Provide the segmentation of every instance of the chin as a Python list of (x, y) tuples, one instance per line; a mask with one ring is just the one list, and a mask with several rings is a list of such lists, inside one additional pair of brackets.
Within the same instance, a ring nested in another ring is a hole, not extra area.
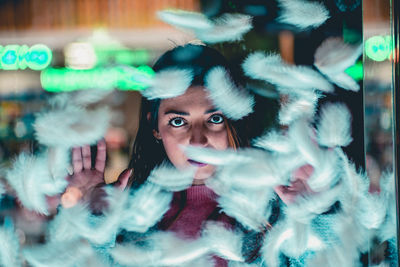
[(205, 180), (209, 178), (213, 175), (214, 171), (215, 170), (206, 170), (198, 169), (194, 176), (194, 179), (199, 180)]

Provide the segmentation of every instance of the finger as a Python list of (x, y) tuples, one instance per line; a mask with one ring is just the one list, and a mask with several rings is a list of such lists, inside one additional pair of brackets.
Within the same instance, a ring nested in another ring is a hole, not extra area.
[(90, 146), (88, 145), (86, 145), (82, 147), (82, 152), (83, 164), (83, 168), (86, 169), (91, 169), (91, 157)]
[(104, 139), (101, 139), (97, 144), (97, 153), (95, 165), (95, 169), (103, 173), (104, 173), (106, 160), (106, 144)]
[(72, 149), (72, 157), (73, 169), (74, 173), (78, 173), (78, 172), (82, 171), (83, 164), (82, 161), (82, 154), (80, 146)]
[(113, 185), (118, 188), (122, 190), (124, 190), (126, 187), (130, 177), (132, 173), (132, 169), (126, 169), (120, 174), (117, 180)]

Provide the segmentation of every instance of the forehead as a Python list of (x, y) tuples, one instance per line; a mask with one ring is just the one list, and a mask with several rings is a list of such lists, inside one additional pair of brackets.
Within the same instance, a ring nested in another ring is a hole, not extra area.
[(209, 97), (209, 95), (205, 88), (201, 86), (196, 86), (194, 87), (189, 87), (184, 94), (173, 98), (163, 99), (160, 104), (160, 110), (164, 111), (169, 109), (184, 110), (186, 111), (195, 108), (199, 108), (210, 109), (215, 107)]

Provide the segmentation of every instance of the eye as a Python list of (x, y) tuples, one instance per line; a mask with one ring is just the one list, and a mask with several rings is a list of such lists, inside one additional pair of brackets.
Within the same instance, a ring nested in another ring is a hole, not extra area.
[(224, 122), (224, 117), (221, 115), (219, 114), (215, 114), (211, 116), (209, 120), (210, 123), (218, 124), (222, 124), (220, 123)]
[(174, 127), (180, 127), (186, 124), (184, 119), (180, 117), (175, 117), (177, 118), (174, 118), (169, 121), (169, 125), (170, 125)]

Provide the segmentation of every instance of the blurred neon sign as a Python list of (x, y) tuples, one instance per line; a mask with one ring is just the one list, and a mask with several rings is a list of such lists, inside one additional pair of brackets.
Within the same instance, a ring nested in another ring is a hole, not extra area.
[(46, 68), (51, 63), (52, 57), (52, 51), (46, 46), (42, 44), (37, 44), (30, 47), (30, 48), (26, 45), (8, 45), (4, 47), (0, 45), (0, 69), (7, 70), (14, 70), (23, 69), (29, 68), (33, 70), (42, 70)]
[(148, 85), (143, 82), (143, 79), (151, 78), (154, 74), (154, 72), (148, 65), (143, 65), (136, 68), (119, 66), (110, 68), (97, 68), (85, 70), (79, 70), (63, 68), (49, 68), (41, 72), (41, 77), (40, 77), (42, 86), (46, 91), (55, 92), (71, 91), (89, 89), (101, 89), (110, 90), (116, 88), (122, 90), (140, 90), (145, 89)]
[(358, 61), (358, 62), (345, 70), (345, 74), (346, 73), (355, 80), (358, 81), (362, 80), (363, 78), (363, 65), (361, 61)]
[(389, 36), (372, 36), (365, 41), (365, 51), (367, 56), (371, 59), (375, 61), (383, 61), (390, 58), (392, 54), (391, 43), (391, 37)]

